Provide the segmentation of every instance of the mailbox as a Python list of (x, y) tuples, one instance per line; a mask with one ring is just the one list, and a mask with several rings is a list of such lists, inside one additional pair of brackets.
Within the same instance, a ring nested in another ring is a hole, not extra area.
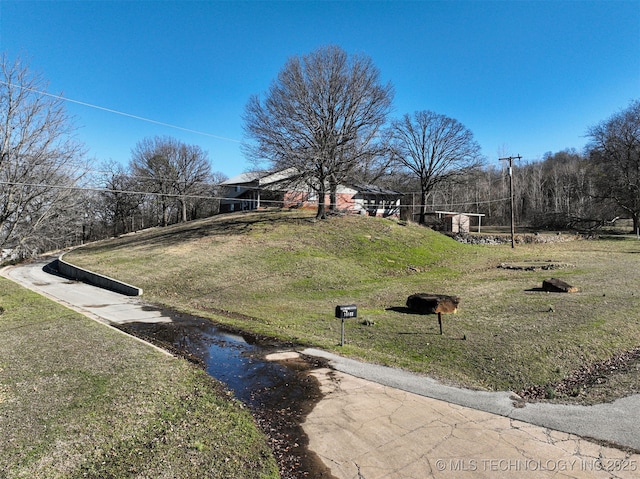
[(357, 317), (357, 306), (354, 304), (350, 305), (340, 305), (336, 306), (335, 310), (335, 314), (336, 318), (343, 319), (353, 318)]

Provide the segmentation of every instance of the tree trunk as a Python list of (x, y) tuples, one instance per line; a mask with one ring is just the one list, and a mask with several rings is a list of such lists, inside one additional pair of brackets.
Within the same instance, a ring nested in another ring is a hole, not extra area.
[(168, 225), (168, 207), (165, 196), (162, 196), (161, 204), (162, 212), (162, 226), (165, 227)]
[(329, 182), (329, 190), (330, 188), (329, 195), (330, 201), (329, 210), (334, 213), (337, 209), (337, 183), (332, 177)]
[(181, 202), (182, 210), (182, 222), (187, 222), (187, 203), (186, 198), (182, 197), (180, 201)]
[(423, 190), (421, 196), (420, 212), (419, 219), (419, 224), (423, 225), (426, 224), (426, 215), (427, 209), (428, 191)]
[(330, 203), (329, 210), (333, 212), (337, 211), (337, 194), (336, 189), (333, 185), (330, 191)]
[(318, 195), (318, 206), (317, 210), (316, 219), (326, 219), (325, 203), (326, 189), (325, 191), (324, 181), (320, 181), (320, 186), (317, 193)]

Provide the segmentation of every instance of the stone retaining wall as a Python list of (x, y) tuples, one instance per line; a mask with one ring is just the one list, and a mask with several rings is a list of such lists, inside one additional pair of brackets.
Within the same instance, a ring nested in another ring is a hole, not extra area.
[[(517, 244), (552, 243), (572, 241), (585, 238), (581, 235), (577, 234), (542, 234), (529, 233), (525, 234), (516, 234), (513, 241)], [(448, 235), (459, 242), (469, 244), (482, 244), (493, 245), (511, 243), (511, 236), (508, 234), (479, 234), (458, 233)]]

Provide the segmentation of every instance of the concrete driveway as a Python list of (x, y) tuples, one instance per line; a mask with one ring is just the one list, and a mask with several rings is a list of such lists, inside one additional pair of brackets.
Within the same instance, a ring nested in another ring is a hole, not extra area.
[[(448, 387), (428, 378), (393, 369), (361, 363), (316, 350), (305, 350), (304, 353), (329, 359), (332, 368), (312, 371), (321, 383), (324, 397), (307, 417), (303, 427), (310, 439), (309, 448), (320, 456), (336, 478), (344, 479), (503, 478), (640, 478), (640, 456), (634, 451), (640, 432), (635, 416), (639, 412), (637, 395), (612, 404), (587, 407), (535, 404), (516, 407), (509, 393), (487, 393)], [(609, 436), (621, 440), (617, 444), (632, 448), (609, 447)]]

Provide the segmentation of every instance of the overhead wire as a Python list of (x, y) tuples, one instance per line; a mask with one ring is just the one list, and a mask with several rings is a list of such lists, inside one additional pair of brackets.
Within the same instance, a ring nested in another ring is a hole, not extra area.
[[(117, 110), (51, 93), (28, 87), (14, 84), (0, 80), (0, 84), (10, 87), (16, 87), (37, 94), (95, 109), (134, 119), (209, 137), (241, 144), (240, 140), (213, 134), (168, 123)], [(120, 190), (98, 187), (87, 187), (52, 185), (31, 183), (21, 183), (0, 181), (0, 184), (20, 186), (41, 187), (110, 193), (114, 193), (138, 195), (153, 195), (199, 199), (230, 200), (241, 201), (241, 199), (221, 197), (197, 195), (184, 195), (172, 193), (157, 193), (145, 191)], [(442, 204), (432, 204), (427, 206), (433, 207), (438, 206), (446, 207), (495, 203), (509, 200), (509, 198), (502, 198), (492, 200)], [(265, 199), (260, 202), (267, 203), (272, 202), (277, 203), (278, 201)], [(251, 187), (249, 186), (245, 189), (259, 189), (259, 187)], [(287, 191), (283, 190), (271, 189), (270, 191)], [(419, 205), (405, 205), (408, 206), (421, 206)], [(157, 179), (148, 177), (148, 179)], [(496, 181), (495, 177), (492, 181)]]
[(50, 97), (64, 101), (77, 104), (88, 107), (138, 120), (147, 122), (183, 131), (218, 139), (237, 143), (241, 143), (243, 141), (188, 128), (132, 114), (82, 101), (72, 99), (67, 97), (46, 92), (20, 85), (13, 84), (0, 80), (0, 83), (10, 87), (15, 87), (41, 95)]
[[(42, 183), (35, 183), (0, 181), (0, 185), (5, 185), (25, 187), (42, 188), (63, 189), (75, 191), (84, 191), (100, 193), (125, 194), (132, 195), (143, 195), (167, 197), (209, 200), (223, 200), (239, 202), (248, 201), (256, 201), (256, 199), (208, 195), (169, 193), (129, 190), (123, 190), (99, 187), (79, 186), (57, 185)], [(474, 202), (428, 204), (429, 208), (442, 207), (448, 208), (455, 206), (473, 205), (493, 203), (511, 200), (508, 197), (499, 199)], [(277, 204), (282, 203), (282, 200), (276, 200), (260, 199), (260, 203), (269, 204)], [(400, 208), (419, 207), (423, 205), (417, 204), (399, 205)], [(274, 190), (270, 189), (269, 192), (284, 192), (290, 190)], [(211, 185), (217, 187), (222, 185)]]

